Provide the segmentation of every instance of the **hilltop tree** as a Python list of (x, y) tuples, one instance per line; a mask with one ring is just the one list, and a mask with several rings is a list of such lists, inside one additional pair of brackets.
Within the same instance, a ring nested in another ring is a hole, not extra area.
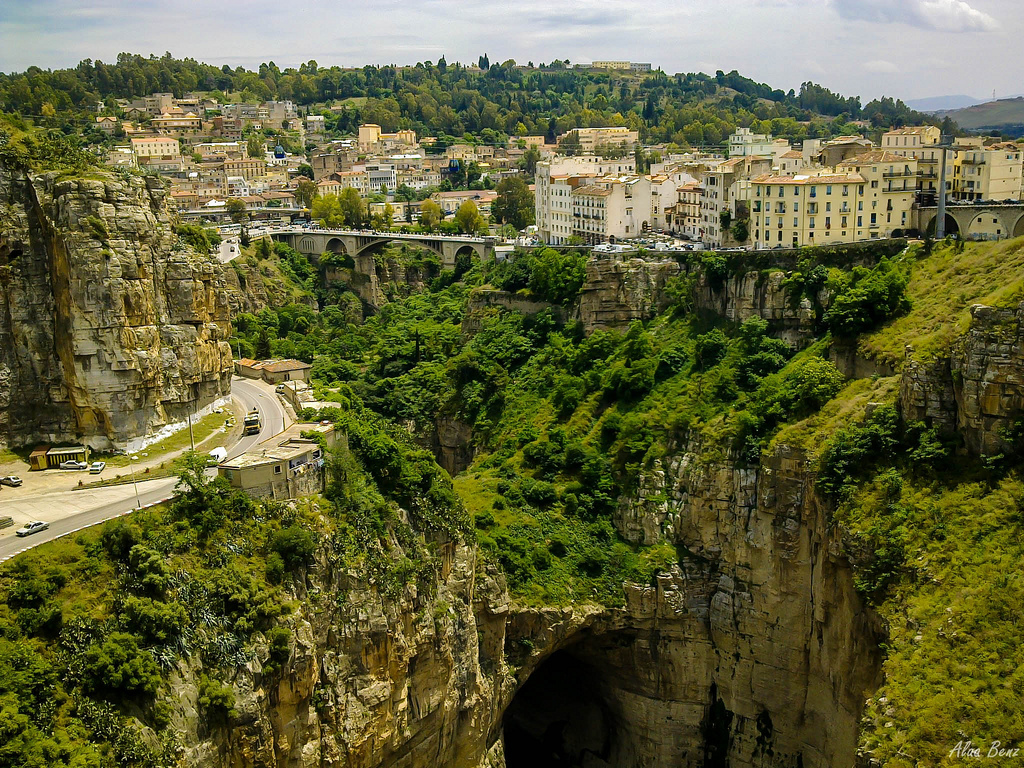
[(265, 150), (264, 142), (259, 134), (252, 133), (248, 136), (247, 143), (247, 155), (251, 158), (263, 158)]
[(226, 201), (225, 209), (234, 223), (240, 223), (249, 219), (245, 202), (236, 198), (233, 198)]
[(342, 211), (339, 201), (338, 196), (332, 193), (327, 194), (316, 198), (312, 201), (311, 210), (311, 216), (314, 220), (318, 220), (324, 227), (339, 227), (345, 223), (345, 217)]

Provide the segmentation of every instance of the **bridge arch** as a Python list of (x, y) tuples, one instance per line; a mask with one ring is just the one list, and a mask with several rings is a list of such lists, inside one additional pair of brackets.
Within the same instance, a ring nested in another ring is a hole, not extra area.
[(1010, 230), (1010, 236), (1015, 238), (1024, 236), (1024, 213), (1019, 215), (1019, 216), (1013, 226), (1012, 230)]
[(308, 254), (316, 252), (316, 243), (313, 237), (309, 236), (304, 236), (299, 239), (297, 250), (301, 253)]
[(977, 213), (970, 217), (970, 221), (964, 233), (964, 237), (968, 239), (998, 239), (1007, 236), (1006, 226), (998, 212), (989, 210), (985, 210)]
[[(332, 253), (348, 255), (348, 249), (344, 241), (341, 238), (333, 237), (328, 239), (325, 246), (325, 250)], [(304, 238), (304, 240), (308, 240), (312, 244), (312, 238)]]
[[(960, 226), (952, 214), (945, 213), (945, 231), (946, 235), (954, 234), (959, 235), (961, 231)], [(929, 236), (934, 236), (936, 229), (936, 223), (938, 216), (934, 215), (930, 220), (924, 232)]]

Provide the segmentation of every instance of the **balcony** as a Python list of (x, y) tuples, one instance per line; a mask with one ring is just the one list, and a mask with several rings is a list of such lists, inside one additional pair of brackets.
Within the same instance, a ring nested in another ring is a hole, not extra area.
[(882, 175), (883, 179), (904, 178), (912, 178), (916, 175), (914, 173), (907, 170), (902, 171), (884, 172)]
[(983, 158), (974, 158), (969, 156), (964, 158), (959, 162), (963, 165), (981, 165), (986, 163), (986, 160)]

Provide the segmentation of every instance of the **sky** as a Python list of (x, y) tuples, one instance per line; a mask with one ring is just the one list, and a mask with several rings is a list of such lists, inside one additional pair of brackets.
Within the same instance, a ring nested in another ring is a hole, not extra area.
[(1021, 43), (1024, 39), (1024, 0), (505, 0), (249, 0), (245, 3), (216, 0), (5, 0), (0, 5), (0, 72), (21, 71), (33, 65), (46, 69), (73, 67), (84, 58), (114, 62), (119, 52), (190, 57), (213, 64), (252, 67), (269, 60), (284, 68), (315, 59), (319, 65), (410, 64), (426, 60), (470, 63), (486, 52), (492, 62), (513, 59), (522, 64), (567, 59), (574, 63), (603, 59), (649, 62), (669, 73), (736, 69), (744, 75), (786, 91), (809, 79), (848, 96), (860, 95), (865, 102), (882, 94), (907, 99), (956, 94), (985, 98), (1023, 93)]

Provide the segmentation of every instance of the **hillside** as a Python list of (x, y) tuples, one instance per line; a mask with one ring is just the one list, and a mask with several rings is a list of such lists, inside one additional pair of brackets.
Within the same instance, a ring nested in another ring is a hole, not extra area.
[(1024, 135), (1024, 96), (1014, 98), (991, 101), (961, 109), (940, 111), (935, 114), (940, 117), (949, 117), (965, 130), (1004, 133), (1015, 136)]

